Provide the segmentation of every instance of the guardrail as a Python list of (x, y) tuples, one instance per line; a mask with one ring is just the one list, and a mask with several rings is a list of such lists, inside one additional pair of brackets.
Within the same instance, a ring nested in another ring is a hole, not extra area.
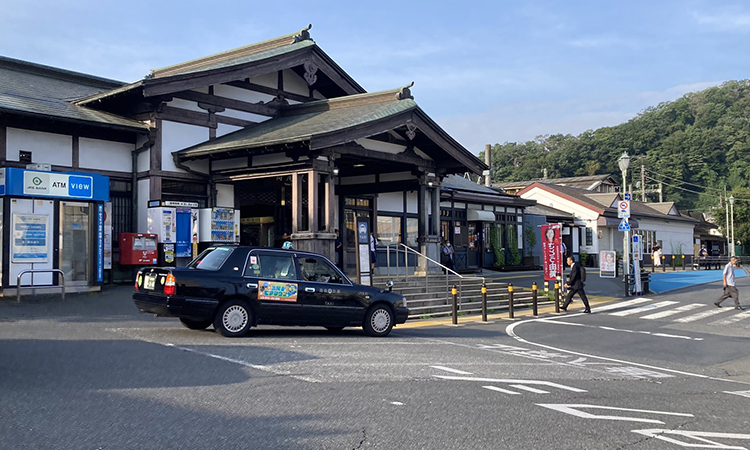
[(62, 292), (61, 296), (64, 301), (65, 295), (65, 276), (63, 271), (59, 269), (28, 269), (20, 272), (17, 277), (17, 285), (16, 300), (19, 304), (21, 300), (21, 278), (24, 274), (29, 273), (57, 273), (61, 276), (62, 280)]

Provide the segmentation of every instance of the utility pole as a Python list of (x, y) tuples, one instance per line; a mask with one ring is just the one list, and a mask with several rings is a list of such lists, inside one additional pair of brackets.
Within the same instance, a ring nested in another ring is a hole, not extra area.
[(726, 220), (724, 230), (725, 235), (727, 242), (727, 257), (729, 254), (730, 249), (729, 232), (729, 204), (727, 196), (726, 186), (725, 184), (724, 191), (725, 196), (724, 199), (726, 215)]
[(645, 189), (645, 165), (641, 164), (641, 201), (645, 203), (646, 202), (645, 195), (646, 190)]

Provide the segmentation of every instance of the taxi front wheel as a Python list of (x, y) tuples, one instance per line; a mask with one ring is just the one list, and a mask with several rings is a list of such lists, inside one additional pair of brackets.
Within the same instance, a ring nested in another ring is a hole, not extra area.
[(394, 323), (394, 316), (392, 311), (387, 305), (375, 305), (369, 309), (365, 317), (363, 327), (366, 334), (375, 337), (383, 337), (388, 335), (392, 330)]
[(226, 337), (241, 337), (247, 335), (253, 322), (252, 310), (245, 301), (237, 299), (226, 302), (219, 307), (214, 320), (214, 328), (222, 335)]

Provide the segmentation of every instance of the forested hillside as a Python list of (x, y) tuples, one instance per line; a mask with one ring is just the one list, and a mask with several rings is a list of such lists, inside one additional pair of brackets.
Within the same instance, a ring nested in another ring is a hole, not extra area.
[(664, 201), (675, 201), (681, 210), (697, 210), (715, 213), (718, 223), (723, 224), (725, 213), (720, 199), (726, 186), (728, 194), (735, 196), (735, 237), (747, 243), (750, 238), (750, 80), (728, 82), (700, 92), (687, 94), (675, 101), (663, 103), (647, 109), (628, 122), (616, 126), (587, 131), (579, 135), (546, 135), (524, 143), (507, 143), (494, 145), (492, 155), (493, 182), (515, 181), (542, 178), (544, 168), (550, 178), (612, 173), (619, 181), (621, 177), (617, 161), (624, 151), (632, 157), (628, 176), (634, 187), (640, 179), (640, 166), (645, 164), (647, 177), (646, 184), (652, 186), (664, 182)]

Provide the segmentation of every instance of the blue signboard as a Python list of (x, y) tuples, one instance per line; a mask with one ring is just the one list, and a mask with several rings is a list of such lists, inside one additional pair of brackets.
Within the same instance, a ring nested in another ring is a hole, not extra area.
[(97, 242), (96, 246), (97, 250), (96, 261), (96, 282), (103, 282), (104, 253), (104, 205), (100, 202), (97, 206)]
[(23, 197), (43, 197), (97, 201), (109, 201), (109, 177), (93, 173), (67, 172), (53, 172), (35, 171), (18, 168), (5, 168), (4, 173), (0, 172), (0, 186), (4, 186), (4, 192), (0, 192), (0, 195), (5, 195)]

